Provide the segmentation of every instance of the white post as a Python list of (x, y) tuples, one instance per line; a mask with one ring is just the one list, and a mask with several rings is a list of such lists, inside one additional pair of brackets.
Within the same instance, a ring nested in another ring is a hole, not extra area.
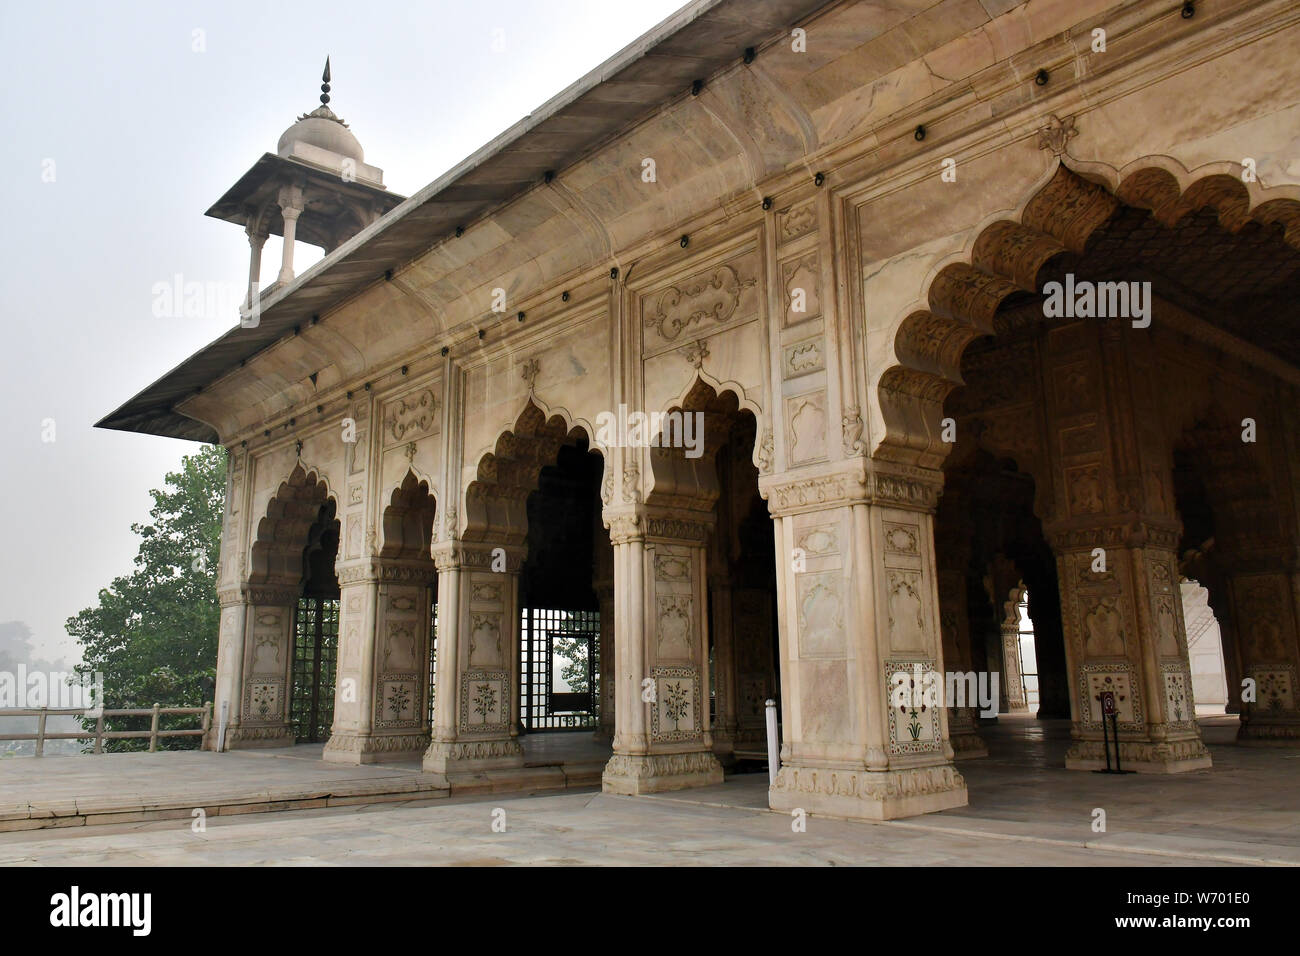
[(296, 235), (296, 223), (301, 210), (291, 207), (286, 207), (281, 210), (284, 222), (283, 235), (282, 263), (278, 278), (279, 283), (288, 283), (294, 279), (293, 261), (294, 244)]
[(250, 309), (260, 290), (260, 270), (262, 249), (267, 238), (266, 233), (253, 230), (250, 226), (246, 231), (250, 245), (250, 265), (248, 285), (248, 290), (245, 300), (245, 308)]
[(777, 720), (777, 705), (775, 699), (767, 699), (765, 703), (767, 744), (769, 765), (769, 785), (774, 784), (780, 766), (779, 755), (780, 746), (778, 737)]
[(278, 277), (279, 283), (288, 283), (294, 279), (293, 262), (294, 244), (296, 237), (296, 224), (299, 216), (304, 208), (303, 190), (299, 186), (285, 185), (279, 190), (278, 201), (283, 221), (283, 246), (281, 267)]
[(224, 745), (225, 735), (229, 717), (229, 701), (222, 699), (220, 707), (220, 715), (218, 725), (216, 748), (216, 752), (224, 752)]

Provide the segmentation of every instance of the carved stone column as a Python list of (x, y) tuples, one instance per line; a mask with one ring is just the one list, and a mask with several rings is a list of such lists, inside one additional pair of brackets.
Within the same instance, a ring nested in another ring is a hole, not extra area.
[(1300, 605), (1300, 578), (1273, 563), (1267, 570), (1246, 554), (1221, 562), (1233, 566), (1234, 572), (1226, 572), (1231, 622), (1238, 646), (1246, 688), (1229, 686), (1229, 695), (1241, 697), (1241, 722), (1237, 742), (1256, 745), (1295, 746), (1300, 742), (1300, 708), (1298, 702), (1297, 672), (1300, 667), (1300, 652), (1297, 648), (1297, 618)]
[(1239, 743), (1258, 745), (1296, 746), (1300, 737), (1300, 533), (1300, 390), (1277, 386), (1272, 397), (1272, 407), (1258, 410), (1258, 441), (1246, 444), (1236, 423), (1201, 433), (1199, 450), (1208, 466), (1204, 481), (1214, 508), (1216, 535), (1210, 561), (1215, 572), (1208, 578), (1216, 613), (1223, 613), (1222, 628), (1226, 638), (1230, 636), (1240, 668), (1228, 697), (1240, 702)]
[(277, 281), (282, 284), (291, 282), (294, 277), (293, 262), (297, 220), (305, 208), (303, 190), (299, 185), (287, 184), (280, 188), (277, 200), (283, 220), (283, 236), (282, 259)]
[(246, 309), (251, 309), (259, 295), (260, 285), (261, 254), (268, 235), (264, 228), (256, 228), (251, 224), (245, 229), (250, 245), (250, 260), (248, 289), (244, 304)]
[(1179, 586), (1177, 555), (1181, 526), (1173, 507), (1171, 455), (1153, 403), (1149, 340), (1125, 323), (1080, 322), (1050, 330), (1043, 377), (1054, 384), (1047, 397), (1055, 501), (1044, 530), (1056, 556), (1071, 694), (1074, 743), (1065, 762), (1070, 769), (1098, 769), (1104, 766), (1102, 694), (1115, 693), (1121, 753), (1126, 769), (1153, 772), (1178, 772), (1209, 767), (1211, 762), (1196, 725)]
[(219, 721), (222, 700), (229, 703), (229, 717), (224, 742), (226, 750), (290, 746), (296, 741), (289, 717), (293, 652), (292, 635), (293, 617), (299, 591), (297, 584), (271, 582), (222, 591), (217, 684), (214, 721)]
[(599, 608), (599, 633), (596, 651), (598, 658), (594, 667), (599, 676), (599, 720), (593, 736), (598, 741), (611, 742), (614, 734), (615, 718), (614, 690), (615, 676), (615, 615), (613, 549), (598, 511), (593, 508), (593, 585)]
[(438, 570), (439, 618), (439, 651), (433, 736), (423, 762), (425, 771), (444, 776), (523, 767), (523, 750), (518, 740), (519, 628), (518, 573), (526, 552), (522, 547), (451, 541), (433, 547)]
[(891, 819), (962, 806), (967, 802), (965, 782), (953, 765), (946, 716), (932, 688), (943, 680), (932, 519), (942, 478), (938, 472), (858, 459), (830, 467), (817, 477), (766, 476), (760, 481), (774, 519), (777, 555), (782, 712), (784, 717), (781, 769), (769, 792), (770, 807), (862, 819)]
[(705, 647), (706, 623), (706, 568), (705, 547), (713, 519), (709, 512), (671, 511), (638, 505), (605, 514), (615, 552), (616, 728), (612, 756), (603, 774), (603, 789), (610, 793), (637, 794), (722, 783), (724, 771), (713, 754), (707, 711), (708, 668)]
[(1020, 623), (1018, 606), (1007, 601), (1007, 618), (1001, 625), (1002, 657), (1003, 663), (1002, 682), (1005, 686), (1005, 705), (1009, 712), (1024, 712), (1027, 708), (1020, 648)]
[(599, 706), (600, 710), (598, 723), (593, 735), (594, 739), (604, 742), (612, 742), (615, 723), (615, 649), (614, 624), (615, 614), (614, 587), (611, 580), (608, 584), (598, 584), (595, 589), (599, 606), (600, 624), (597, 653), (600, 690)]
[(340, 591), (339, 654), (335, 693), (334, 725), (323, 758), (338, 763), (365, 764), (401, 758), (423, 752), (429, 741), (426, 692), (430, 634), (431, 588), (436, 571), (430, 561), (371, 558), (338, 564)]
[(242, 712), (245, 637), (248, 606), (238, 589), (222, 589), (217, 591), (220, 609), (216, 682), (214, 690), (214, 711), (211, 732), (204, 738), (203, 749), (216, 750), (223, 705), (226, 711), (227, 732), (225, 746), (229, 748), (229, 729), (240, 724)]

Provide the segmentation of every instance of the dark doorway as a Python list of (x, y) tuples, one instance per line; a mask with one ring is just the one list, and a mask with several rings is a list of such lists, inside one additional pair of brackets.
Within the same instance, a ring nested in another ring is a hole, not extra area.
[(330, 501), (323, 505), (309, 532), (308, 544), (303, 554), (304, 580), (294, 619), (294, 654), (292, 675), (293, 681), (290, 716), (297, 742), (318, 742), (328, 740), (333, 720), (338, 643), (340, 591), (335, 569), (339, 537), (339, 523), (336, 519), (334, 502)]
[(599, 721), (600, 698), (598, 652), (600, 625), (599, 605), (593, 585), (595, 530), (600, 524), (600, 482), (604, 467), (600, 455), (590, 452), (585, 437), (560, 447), (556, 464), (542, 467), (537, 488), (528, 498), (528, 553), (520, 574), (520, 722), (523, 732), (594, 729)]

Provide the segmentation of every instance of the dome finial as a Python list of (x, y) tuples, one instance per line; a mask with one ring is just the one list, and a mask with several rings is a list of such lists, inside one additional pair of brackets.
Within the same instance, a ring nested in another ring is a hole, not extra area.
[(320, 98), (321, 104), (327, 106), (330, 100), (329, 94), (330, 88), (330, 63), (328, 54), (322, 76), (321, 94)]

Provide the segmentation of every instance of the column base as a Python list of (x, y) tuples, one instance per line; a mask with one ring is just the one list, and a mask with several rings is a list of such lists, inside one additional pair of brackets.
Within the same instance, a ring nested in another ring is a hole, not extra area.
[[(290, 747), (295, 745), (296, 740), (292, 726), (286, 723), (266, 726), (227, 726), (223, 745), (226, 751), (235, 750), (260, 749)], [(212, 738), (215, 747), (216, 733), (214, 729)]]
[(1300, 748), (1300, 713), (1287, 716), (1273, 716), (1266, 713), (1248, 718), (1242, 717), (1236, 740), (1239, 745), (1263, 747), (1281, 747)]
[(358, 765), (400, 760), (422, 752), (428, 744), (429, 736), (427, 732), (416, 734), (392, 734), (376, 735), (337, 733), (332, 734), (324, 749), (323, 759), (328, 762)]
[[(1120, 769), (1145, 773), (1180, 773), (1211, 768), (1213, 760), (1199, 737), (1172, 741), (1121, 741), (1119, 746), (1121, 765)], [(1067, 753), (1065, 762), (1066, 770), (1101, 770), (1106, 768), (1106, 758), (1102, 739), (1075, 740)], [(1111, 766), (1114, 767), (1114, 742), (1111, 746)]]
[(954, 751), (953, 760), (962, 760), (989, 757), (988, 747), (974, 728), (950, 733), (949, 741)]
[(966, 710), (955, 711), (949, 710), (949, 742), (953, 750), (953, 760), (959, 760), (981, 758), (989, 756), (987, 746), (978, 733), (976, 722)]
[(736, 758), (735, 753), (737, 746), (735, 727), (731, 726), (715, 726), (712, 730), (712, 753), (721, 764), (726, 772), (730, 772), (736, 764)]
[(441, 741), (435, 740), (430, 743), (424, 755), (422, 765), (425, 772), (444, 775), (459, 774), (473, 774), (496, 770), (509, 770), (523, 767), (524, 755), (522, 745), (514, 737), (504, 739)]
[(772, 810), (789, 811), (800, 809), (811, 814), (843, 818), (879, 821), (908, 817), (965, 806), (968, 802), (966, 785), (961, 774), (951, 764), (904, 770), (874, 771), (846, 769), (803, 767), (784, 765), (769, 790), (769, 805)]
[(634, 795), (668, 791), (720, 784), (724, 781), (724, 772), (720, 763), (710, 751), (641, 755), (614, 754), (607, 764), (602, 776), (602, 790), (607, 793)]

